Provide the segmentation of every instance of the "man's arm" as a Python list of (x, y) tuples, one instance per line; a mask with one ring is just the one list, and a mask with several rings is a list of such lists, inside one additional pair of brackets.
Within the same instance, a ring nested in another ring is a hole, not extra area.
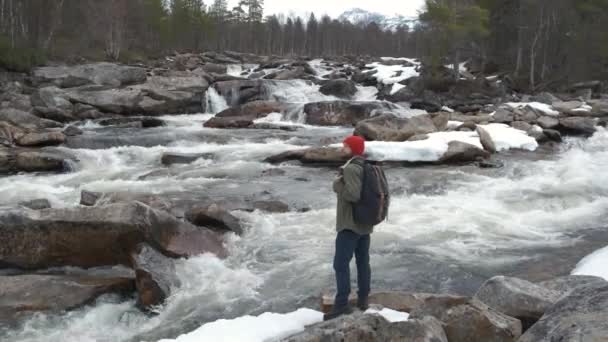
[(338, 195), (344, 199), (349, 202), (358, 202), (360, 198), (361, 191), (362, 185), (362, 168), (354, 165), (348, 165), (344, 170), (343, 179), (342, 184), (343, 184), (342, 188), (337, 191)]

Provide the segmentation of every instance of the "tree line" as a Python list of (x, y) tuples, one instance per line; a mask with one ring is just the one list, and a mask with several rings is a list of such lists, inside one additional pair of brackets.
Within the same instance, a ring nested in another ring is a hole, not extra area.
[[(56, 59), (79, 59), (133, 61), (158, 57), (175, 52), (223, 51), (228, 50), (268, 55), (286, 55), (315, 57), (353, 55), (419, 57), (428, 65), (437, 66), (469, 61), (474, 70), (508, 75), (519, 87), (537, 89), (560, 83), (591, 79), (608, 79), (608, 31), (604, 28), (608, 19), (608, 0), (428, 0), (420, 12), (418, 25), (385, 31), (375, 23), (357, 25), (325, 16), (318, 18), (313, 14), (306, 18), (279, 15), (265, 16), (263, 0), (242, 0), (231, 9), (224, 0), (0, 0), (0, 66), (17, 69), (39, 63), (45, 57)], [(458, 68), (454, 67), (454, 76), (458, 78)]]
[(28, 54), (39, 54), (54, 58), (85, 57), (91, 59), (130, 60), (146, 57), (155, 57), (174, 52), (222, 51), (229, 50), (269, 55), (304, 55), (313, 57), (343, 55), (407, 55), (409, 30), (406, 26), (394, 31), (384, 31), (375, 23), (362, 26), (324, 16), (319, 19), (313, 14), (306, 18), (275, 15), (263, 17), (263, 0), (241, 0), (234, 8), (228, 8), (227, 0), (215, 0), (207, 4), (201, 0), (0, 0), (0, 56), (12, 50), (16, 61), (30, 61)]

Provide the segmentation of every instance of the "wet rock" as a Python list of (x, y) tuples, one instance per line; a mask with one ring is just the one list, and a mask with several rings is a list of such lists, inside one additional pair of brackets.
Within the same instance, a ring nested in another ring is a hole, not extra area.
[(226, 65), (211, 63), (207, 63), (202, 66), (202, 69), (206, 72), (210, 73), (225, 74), (227, 73), (227, 67)]
[(9, 146), (7, 147), (14, 146), (15, 140), (19, 138), (25, 134), (25, 131), (21, 129), (6, 122), (0, 121), (0, 145)]
[(410, 101), (410, 107), (413, 109), (419, 109), (424, 110), (428, 112), (434, 113), (435, 112), (439, 112), (443, 106), (442, 106), (441, 102), (435, 100), (423, 99), (415, 99)]
[(73, 106), (71, 102), (66, 99), (64, 91), (54, 86), (49, 87), (45, 87), (37, 89), (34, 93), (31, 98), (31, 102), (32, 106), (58, 110), (61, 113), (69, 117), (73, 110)]
[(577, 286), (575, 290), (563, 297), (546, 311), (542, 318), (527, 331), (518, 342), (541, 342), (564, 341), (605, 341), (608, 336), (608, 300), (608, 285), (591, 283), (585, 285)]
[(432, 317), (423, 317), (419, 319), (393, 323), (389, 322), (380, 315), (366, 314), (360, 312), (350, 315), (342, 316), (336, 319), (307, 327), (305, 331), (284, 340), (288, 342), (339, 342), (346, 341), (369, 342), (415, 341), (424, 342), (447, 342), (446, 334), (443, 330), (440, 322), (436, 319)]
[(204, 127), (211, 128), (251, 128), (254, 124), (254, 119), (250, 116), (230, 116), (228, 117), (214, 117), (204, 123)]
[(133, 202), (94, 207), (81, 207), (65, 209), (49, 209), (34, 211), (24, 209), (16, 210), (7, 210), (0, 212), (0, 239), (5, 242), (0, 246), (0, 264), (15, 268), (32, 269), (66, 266), (90, 267), (123, 264), (130, 265), (129, 254), (139, 242), (147, 242), (167, 256), (176, 257), (185, 257), (209, 252), (221, 256), (225, 255), (222, 239), (208, 229), (197, 227), (177, 219), (168, 213), (157, 210), (138, 202)]
[(53, 84), (61, 88), (68, 88), (75, 87), (87, 84), (94, 84), (111, 86), (116, 87), (132, 84), (141, 83), (146, 80), (146, 70), (143, 68), (127, 66), (104, 62), (100, 63), (71, 66), (56, 66), (42, 67), (34, 69), (32, 73), (35, 84)]
[(252, 203), (254, 209), (255, 209), (271, 213), (284, 213), (289, 212), (289, 206), (286, 204), (282, 202), (278, 201), (274, 200), (276, 201), (256, 201)]
[(500, 123), (504, 123), (509, 124), (514, 121), (514, 113), (504, 108), (500, 108), (494, 113), (493, 118), (493, 122)]
[(224, 97), (230, 106), (237, 106), (248, 102), (260, 100), (267, 100), (267, 96), (265, 93), (266, 85), (273, 81), (263, 80), (233, 80), (229, 81), (223, 81), (214, 83), (213, 86), (220, 95)]
[(59, 145), (64, 143), (66, 138), (62, 132), (46, 132), (44, 133), (28, 133), (22, 136), (16, 140), (17, 145), (24, 146), (48, 146)]
[(19, 205), (33, 210), (39, 210), (51, 208), (51, 206), (50, 202), (46, 199), (36, 199), (30, 201), (20, 202)]
[(18, 152), (15, 161), (15, 169), (19, 171), (32, 172), (63, 172), (69, 170), (67, 162), (70, 159), (61, 154), (47, 151), (26, 151), (22, 152)]
[(405, 141), (416, 135), (432, 133), (437, 131), (435, 124), (430, 115), (421, 115), (410, 118), (400, 118), (390, 114), (385, 114), (365, 120), (358, 122), (354, 134), (363, 137), (369, 141)]
[(448, 149), (441, 158), (440, 161), (442, 163), (463, 163), (475, 161), (479, 159), (485, 159), (489, 157), (490, 153), (473, 145), (465, 143), (458, 141), (453, 141), (448, 144)]
[(415, 319), (427, 316), (434, 316), (442, 322), (448, 341), (453, 342), (468, 342), (473, 341), (496, 342), (515, 342), (521, 335), (522, 329), (520, 321), (512, 317), (507, 316), (489, 307), (478, 300), (460, 297), (443, 297), (426, 300), (424, 304), (415, 309), (411, 313), (410, 318)]
[(328, 126), (336, 126), (340, 125), (347, 126), (354, 126), (360, 121), (370, 118), (380, 112), (398, 109), (394, 104), (382, 102), (361, 102), (339, 101), (326, 101), (324, 102), (309, 103), (304, 106), (304, 111), (306, 114), (306, 123), (313, 125)]
[(80, 205), (87, 206), (95, 206), (98, 201), (103, 195), (103, 193), (97, 192), (93, 192), (85, 190), (81, 190), (81, 196)]
[(171, 288), (178, 287), (180, 283), (175, 272), (175, 266), (172, 260), (166, 257), (147, 244), (143, 243), (137, 245), (131, 253), (131, 265), (135, 272), (136, 277), (135, 282), (137, 293), (137, 305), (145, 309), (151, 309), (156, 306), (164, 304), (165, 300), (171, 295)]
[(321, 147), (314, 147), (312, 148), (288, 151), (266, 158), (264, 162), (273, 163), (280, 163), (291, 160), (297, 160), (305, 164), (327, 164), (331, 165), (344, 163), (351, 157), (344, 153), (341, 148)]
[(237, 117), (250, 117), (252, 121), (255, 119), (264, 117), (271, 113), (284, 113), (287, 109), (286, 105), (275, 101), (254, 101), (242, 105), (229, 108), (215, 115), (216, 118)]
[(567, 118), (563, 118), (559, 120), (560, 127), (559, 125), (560, 130), (568, 134), (581, 135), (590, 136), (594, 134), (596, 130), (596, 123), (593, 118), (583, 117), (569, 117)]
[(559, 121), (557, 118), (546, 116), (542, 116), (535, 122), (541, 127), (547, 129), (553, 129), (559, 126)]
[(201, 158), (209, 159), (213, 159), (215, 155), (208, 153), (190, 154), (184, 153), (168, 152), (164, 152), (161, 158), (161, 162), (163, 165), (184, 164), (189, 164)]
[(556, 302), (560, 298), (560, 293), (521, 279), (501, 276), (497, 276), (486, 281), (480, 288), (474, 297), (503, 314), (519, 319), (522, 323), (524, 331), (540, 319), (546, 310)]
[(82, 276), (63, 275), (33, 275), (0, 276), (0, 323), (15, 324), (18, 320), (36, 312), (59, 313), (77, 308), (93, 302), (96, 298), (103, 294), (110, 293), (129, 294), (134, 291), (134, 282), (132, 278), (116, 277)]
[(496, 153), (497, 151), (496, 146), (491, 136), (484, 128), (480, 126), (476, 126), (476, 131), (478, 134), (480, 138), (481, 143), (484, 149), (490, 153)]
[(65, 123), (77, 120), (75, 117), (67, 113), (55, 108), (39, 107), (34, 107), (33, 114), (41, 118), (55, 121)]
[(0, 121), (4, 121), (20, 128), (30, 129), (34, 129), (55, 128), (64, 126), (61, 123), (54, 121), (40, 118), (27, 112), (26, 112), (11, 108), (2, 108), (0, 111)]
[(580, 108), (583, 104), (583, 102), (577, 101), (569, 101), (563, 102), (559, 101), (561, 102), (554, 102), (552, 105), (553, 109), (554, 109), (561, 113), (569, 115), (577, 115), (577, 111), (575, 111), (575, 109)]
[(358, 91), (354, 82), (346, 79), (333, 79), (335, 80), (330, 80), (323, 84), (320, 89), (320, 92), (326, 95), (332, 95), (341, 98), (348, 99), (355, 95), (355, 93)]
[(580, 288), (584, 288), (592, 286), (603, 286), (608, 285), (608, 283), (605, 279), (598, 277), (594, 276), (574, 275), (565, 276), (556, 278), (538, 283), (538, 285), (552, 291), (554, 291), (560, 294), (560, 297), (568, 294)]
[(138, 105), (142, 112), (150, 115), (192, 113), (203, 112), (203, 97), (209, 85), (205, 78), (198, 76), (185, 76), (181, 77), (171, 76), (152, 76), (143, 84), (131, 87), (133, 89), (139, 89), (146, 95)]
[(65, 136), (76, 136), (81, 135), (85, 132), (79, 128), (75, 126), (71, 125), (67, 127), (62, 131)]
[(187, 212), (185, 216), (188, 221), (198, 226), (206, 227), (219, 230), (228, 230), (240, 235), (244, 234), (244, 229), (239, 219), (231, 214), (228, 210), (216, 204), (212, 204), (204, 207), (196, 207)]
[(355, 82), (363, 85), (364, 86), (376, 86), (378, 83), (377, 79), (374, 75), (378, 72), (374, 71), (368, 71), (364, 72), (360, 71), (356, 71), (353, 75), (351, 79)]
[(560, 132), (556, 130), (550, 129), (545, 129), (544, 128), (543, 133), (549, 140), (556, 142), (562, 142), (562, 137)]

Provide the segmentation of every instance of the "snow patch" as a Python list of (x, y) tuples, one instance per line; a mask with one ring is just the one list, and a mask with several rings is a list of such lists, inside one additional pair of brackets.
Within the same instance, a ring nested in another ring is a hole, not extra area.
[(230, 320), (223, 319), (213, 322), (205, 324), (196, 330), (190, 333), (182, 335), (175, 339), (167, 339), (159, 341), (161, 342), (199, 342), (203, 341), (224, 342), (262, 342), (279, 340), (304, 330), (306, 326), (323, 321), (323, 313), (309, 309), (300, 309), (294, 312), (285, 314), (269, 313), (265, 313), (257, 317), (251, 316), (245, 316)]
[(560, 113), (558, 111), (554, 110), (552, 106), (544, 103), (536, 102), (508, 102), (510, 103), (506, 103), (506, 105), (512, 108), (522, 108), (526, 106), (529, 106), (547, 115), (552, 116), (559, 116)]
[(486, 125), (479, 125), (488, 132), (495, 144), (497, 151), (502, 151), (512, 149), (522, 149), (532, 151), (536, 150), (538, 144), (535, 138), (531, 137), (524, 131), (516, 129), (504, 124), (490, 124)]
[(454, 111), (455, 110), (447, 106), (443, 106), (441, 109), (441, 111), (453, 113)]
[(403, 59), (415, 65), (414, 66), (392, 65), (385, 65), (378, 62), (367, 64), (366, 67), (371, 68), (377, 72), (373, 76), (380, 82), (388, 85), (397, 83), (406, 80), (410, 78), (419, 76), (419, 72), (416, 70), (419, 62), (411, 59)]
[(366, 311), (365, 310), (365, 314), (372, 314), (379, 315), (383, 317), (388, 321), (392, 323), (397, 322), (403, 322), (408, 320), (409, 318), (409, 314), (404, 312), (396, 311), (391, 309), (385, 308), (381, 310), (371, 308)]
[(577, 264), (576, 268), (572, 271), (572, 275), (584, 275), (601, 277), (608, 281), (608, 246), (592, 253), (584, 258)]
[(391, 90), (390, 95), (392, 95), (396, 93), (400, 90), (407, 87), (399, 83), (394, 83)]

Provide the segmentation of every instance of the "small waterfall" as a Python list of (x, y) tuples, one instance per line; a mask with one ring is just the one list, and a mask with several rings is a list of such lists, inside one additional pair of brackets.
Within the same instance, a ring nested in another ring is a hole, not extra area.
[(205, 104), (206, 112), (212, 114), (216, 114), (228, 108), (228, 105), (225, 99), (217, 92), (215, 88), (209, 87), (205, 95)]

